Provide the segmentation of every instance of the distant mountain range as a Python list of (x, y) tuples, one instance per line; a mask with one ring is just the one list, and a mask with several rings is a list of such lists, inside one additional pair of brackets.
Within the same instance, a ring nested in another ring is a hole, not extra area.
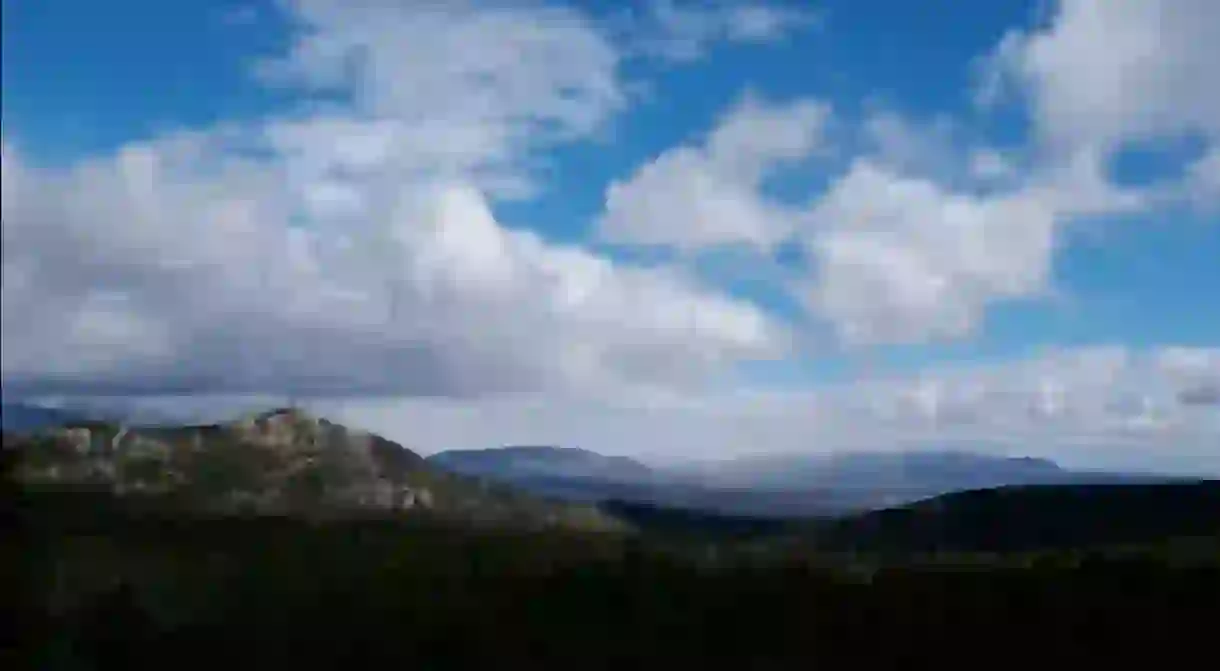
[[(751, 517), (789, 517), (834, 516), (895, 506), (953, 492), (1019, 485), (1141, 483), (1186, 479), (1149, 474), (1068, 470), (1046, 459), (996, 456), (961, 451), (875, 452), (811, 455), (775, 455), (716, 462), (696, 462), (660, 470), (630, 458), (603, 455), (584, 449), (553, 446), (523, 446), (445, 451), (425, 459), (394, 443), (291, 410), (280, 410), (232, 423), (193, 427), (122, 427), (115, 423), (87, 422), (64, 410), (6, 403), (0, 407), (7, 444), (23, 436), (40, 435), (54, 446), (79, 440), (79, 434), (63, 427), (90, 425), (88, 442), (100, 444), (118, 440), (123, 446), (163, 443), (162, 453), (181, 453), (164, 446), (215, 444), (266, 447), (257, 427), (273, 421), (298, 427), (279, 439), (282, 448), (300, 443), (315, 445), (304, 452), (280, 449), (278, 457), (295, 454), (289, 461), (345, 452), (346, 471), (367, 472), (357, 466), (364, 443), (379, 445), (382, 453), (397, 455), (411, 464), (405, 469), (432, 478), (447, 477), (447, 487), (464, 491), (489, 491), (493, 484), (524, 499), (559, 507), (573, 503), (585, 509), (610, 501)], [(124, 448), (107, 452), (89, 452), (85, 462), (109, 459), (125, 463), (134, 459)], [(366, 488), (384, 488), (385, 475), (373, 471), (364, 475)], [(337, 452), (318, 451), (318, 441), (347, 446)], [(78, 467), (67, 462), (59, 465), (66, 472)], [(73, 452), (60, 450), (61, 459)]]
[(606, 456), (583, 449), (548, 446), (511, 446), (502, 448), (446, 451), (429, 457), (429, 463), (466, 475), (487, 476), (513, 480), (536, 478), (592, 478), (613, 482), (639, 482), (652, 480), (655, 475), (650, 468), (639, 462), (626, 457)]
[(17, 403), (0, 403), (0, 429), (7, 432), (28, 432), (42, 429), (69, 425), (81, 421), (81, 417), (73, 413), (55, 408)]
[(455, 472), (499, 480), (543, 496), (565, 500), (595, 503), (609, 501), (649, 504), (734, 515), (790, 517), (836, 515), (897, 505), (952, 492), (1017, 485), (1135, 483), (1178, 480), (1155, 474), (1065, 470), (1050, 460), (1022, 457), (1013, 458), (956, 451), (889, 453), (880, 452), (827, 455), (772, 456), (714, 463), (693, 463), (684, 468), (652, 469), (639, 462), (621, 457), (607, 457), (585, 450), (552, 447), (508, 448), (443, 452), (428, 458), (430, 463)]
[[(940, 452), (752, 459), (684, 473), (650, 468), (641, 462), (577, 449), (541, 446), (447, 452), (427, 458), (382, 437), (285, 408), (215, 424), (165, 427), (131, 427), (99, 421), (73, 421), (70, 425), (3, 433), (0, 460), (20, 501), (14, 510), (37, 510), (37, 520), (82, 529), (116, 520), (251, 519), (296, 523), (297, 519), (336, 521), (341, 529), (349, 522), (421, 522), (401, 530), (439, 528), (460, 536), (467, 530), (490, 526), (494, 531), (595, 531), (614, 544), (626, 534), (655, 548), (687, 554), (715, 551), (717, 557), (806, 556), (812, 553), (914, 557), (942, 553), (1002, 553), (1201, 541), (1188, 556), (1212, 557), (1220, 528), (1220, 482), (1183, 482), (1142, 474), (1072, 472), (1045, 460)], [(33, 419), (59, 420), (52, 412)]]
[(838, 489), (857, 488), (899, 491), (977, 488), (1050, 480), (1063, 476), (1065, 472), (1055, 463), (1049, 460), (1024, 457), (1015, 458), (956, 451), (916, 451), (912, 452), (861, 452), (815, 455), (767, 456), (728, 461), (703, 470), (709, 480), (724, 486), (775, 489), (832, 487)]

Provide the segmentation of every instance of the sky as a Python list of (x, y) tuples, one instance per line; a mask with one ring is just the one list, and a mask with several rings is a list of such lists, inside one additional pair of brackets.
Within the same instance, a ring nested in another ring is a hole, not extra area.
[(0, 374), (6, 398), (119, 410), (133, 417), (203, 417), (292, 401), (422, 451), (528, 443), (559, 444), (662, 461), (755, 454), (954, 448), (1054, 458), (1066, 466), (1220, 473), (1220, 90), (1212, 79), (1220, 56), (1220, 3), (1204, 0), (698, 2), (313, 0), (3, 0), (3, 264)]

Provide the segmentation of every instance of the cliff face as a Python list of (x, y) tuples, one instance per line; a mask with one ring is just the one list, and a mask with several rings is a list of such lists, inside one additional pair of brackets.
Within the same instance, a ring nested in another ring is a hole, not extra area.
[(26, 436), (6, 437), (5, 442), (24, 449), (17, 476), (26, 483), (80, 484), (108, 488), (117, 494), (153, 494), (182, 496), (196, 506), (212, 509), (264, 512), (305, 512), (316, 509), (372, 508), (381, 510), (426, 506), (432, 497), (426, 488), (412, 488), (409, 483), (411, 471), (422, 466), (423, 460), (411, 451), (382, 439), (291, 410), (279, 410), (220, 425), (161, 428), (131, 428), (107, 424), (90, 424), (50, 429)]
[(160, 496), (209, 512), (318, 515), (417, 512), (482, 521), (508, 521), (527, 524), (575, 524), (612, 527), (614, 522), (590, 510), (542, 501), (509, 489), (431, 469), (419, 455), (385, 438), (349, 428), (290, 408), (248, 417), (227, 424), (162, 428), (134, 428), (98, 423), (55, 428), (36, 433), (4, 436), (4, 446), (17, 454), (16, 479), (28, 485), (84, 486), (124, 496)]

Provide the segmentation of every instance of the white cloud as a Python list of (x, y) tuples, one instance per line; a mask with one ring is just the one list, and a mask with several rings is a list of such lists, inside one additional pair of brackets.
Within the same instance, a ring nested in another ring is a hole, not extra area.
[(571, 9), (518, 5), (478, 9), (471, 5), (298, 0), (287, 5), (301, 24), (286, 55), (264, 64), (262, 73), (281, 84), (350, 97), (347, 103), (313, 101), (285, 116), (139, 142), (60, 170), (35, 170), (5, 144), (3, 174), (3, 375), (6, 391), (68, 388), (121, 391), (381, 392), (467, 395), (512, 390), (682, 386), (695, 382), (742, 357), (777, 356), (785, 349), (783, 330), (752, 305), (709, 292), (670, 272), (626, 267), (578, 247), (552, 245), (530, 231), (505, 228), (494, 216), (487, 196), (528, 192), (534, 149), (595, 132), (623, 105), (616, 50), (586, 18)]
[(1220, 139), (1220, 90), (1214, 85), (1215, 63), (1220, 62), (1220, 43), (1214, 38), (1220, 22), (1220, 5), (1210, 0), (1058, 0), (1053, 17), (1044, 28), (1010, 32), (989, 57), (980, 97), (990, 103), (1012, 85), (1030, 103), (1036, 132), (1050, 161), (1092, 161), (1103, 167), (1115, 151), (1130, 142), (1177, 138), (1198, 133), (1214, 146)]
[[(778, 354), (779, 332), (758, 309), (701, 291), (665, 271), (626, 269), (580, 249), (551, 246), (532, 233), (507, 231), (495, 220), (479, 190), (454, 182), (400, 187), (393, 200), (363, 200), (381, 229), (365, 228), (358, 244), (348, 242), (351, 231), (315, 215), (306, 229), (292, 223), (294, 215), (309, 216), (291, 187), (292, 160), (248, 160), (227, 153), (205, 136), (188, 149), (168, 143), (130, 146), (111, 160), (94, 160), (67, 173), (33, 171), (6, 151), (4, 183), (3, 371), (7, 390), (35, 381), (150, 389), (170, 387), (281, 392), (292, 388), (334, 391), (386, 390), (464, 394), (488, 391), (640, 382), (665, 385), (690, 381), (738, 356)], [(371, 186), (353, 187), (363, 199)]]
[(610, 117), (627, 103), (618, 74), (620, 53), (587, 17), (569, 8), (529, 5), (480, 7), (467, 3), (339, 2), (335, 0), (289, 0), (298, 35), (286, 54), (262, 63), (259, 70), (266, 81), (334, 98), (337, 93), (352, 104), (334, 116), (314, 114), (304, 120), (285, 122), (279, 138), (309, 159), (311, 167), (340, 169), (352, 145), (376, 153), (373, 158), (413, 177), (474, 178), (500, 196), (526, 195), (534, 188), (522, 157), (531, 150), (600, 131)]
[[(496, 218), (495, 201), (538, 193), (542, 149), (604, 133), (631, 98), (622, 65), (643, 55), (682, 60), (700, 56), (715, 42), (767, 42), (811, 22), (811, 16), (778, 5), (658, 2), (630, 23), (637, 41), (622, 45), (576, 9), (540, 5), (290, 0), (282, 3), (297, 24), (289, 50), (259, 67), (264, 80), (307, 97), (301, 107), (271, 118), (156, 138), (55, 170), (36, 170), (9, 144), (3, 146), (2, 374), (6, 393), (222, 392), (225, 397), (149, 398), (135, 404), (154, 413), (241, 407), (230, 393), (452, 395), (463, 399), (339, 403), (341, 415), (426, 450), (518, 442), (557, 442), (617, 453), (724, 456), (757, 447), (790, 451), (957, 445), (1125, 464), (1189, 464), (1218, 472), (1220, 351), (1174, 347), (1145, 353), (1116, 348), (1056, 352), (1022, 361), (952, 368), (798, 392), (702, 395), (691, 390), (739, 360), (787, 354), (793, 336), (762, 309), (695, 284), (674, 270), (635, 268), (577, 246), (558, 245)], [(1110, 184), (1104, 167), (1114, 151), (1129, 141), (1198, 133), (1210, 144), (1181, 187), (1201, 206), (1215, 205), (1220, 106), (1209, 76), (1219, 58), (1209, 28), (1220, 23), (1211, 0), (1067, 0), (1046, 29), (1010, 34), (992, 57), (992, 75), (1018, 86), (1032, 104), (1038, 145), (1004, 154), (971, 141), (954, 120), (915, 123), (894, 114), (874, 114), (860, 125), (871, 144), (807, 208), (772, 198), (763, 187), (774, 172), (823, 148), (830, 107), (810, 99), (786, 103), (746, 95), (702, 141), (666, 151), (608, 190), (599, 233), (605, 241), (686, 249), (744, 242), (763, 252), (795, 238), (813, 254), (813, 274), (796, 283), (809, 307), (850, 343), (869, 344), (961, 337), (976, 333), (989, 305), (1045, 295), (1059, 230), (1074, 215), (1139, 211), (1161, 200)]]
[(1201, 209), (1220, 208), (1220, 144), (1217, 144), (1207, 153), (1190, 166), (1188, 174), (1188, 188), (1190, 192), (1190, 197)]
[(984, 148), (971, 152), (969, 162), (969, 170), (972, 177), (981, 181), (988, 182), (1010, 178), (1016, 173), (1016, 169), (1009, 157), (997, 150)]
[[(1044, 350), (1015, 358), (980, 362), (928, 365), (918, 372), (823, 384), (796, 391), (737, 390), (723, 393), (683, 394), (669, 397), (611, 396), (600, 394), (507, 394), (475, 399), (408, 398), (320, 400), (311, 404), (315, 411), (343, 423), (373, 430), (422, 452), (513, 444), (551, 444), (582, 447), (606, 454), (634, 456), (655, 463), (746, 457), (758, 454), (820, 454), (858, 450), (961, 449), (979, 452), (1052, 458), (1067, 467), (1162, 470), (1220, 475), (1220, 406), (1200, 393), (1201, 383), (1220, 381), (1220, 349), (1213, 347), (1170, 347), (1135, 351), (1118, 345)], [(282, 404), (282, 397), (195, 396), (184, 397), (57, 399), (63, 405), (122, 412), (143, 421), (217, 421), (248, 410)]]
[(951, 192), (930, 181), (902, 176), (862, 158), (816, 204), (805, 240), (818, 264), (809, 303), (816, 312), (830, 320), (847, 343), (865, 345), (970, 335), (977, 326), (986, 307), (997, 301), (1034, 297), (1048, 288), (1055, 229), (1054, 213), (1036, 191), (984, 196)]
[[(1210, 73), (1220, 56), (1212, 27), (1220, 25), (1219, 6), (1206, 0), (1062, 0), (1044, 29), (1010, 32), (992, 53), (981, 96), (991, 103), (1011, 83), (1031, 105), (1034, 135), (1021, 172), (1013, 161), (987, 147), (970, 147), (949, 118), (918, 126), (896, 113), (875, 113), (862, 124), (874, 155), (862, 158), (821, 197), (804, 237), (818, 263), (811, 304), (847, 341), (857, 343), (906, 342), (974, 334), (988, 307), (1000, 301), (1039, 297), (1051, 294), (1051, 269), (1061, 232), (1078, 217), (1146, 212), (1185, 194), (1199, 209), (1214, 207), (1220, 190), (1212, 189), (1212, 158), (1220, 144), (1220, 99)], [(1201, 135), (1211, 150), (1187, 170), (1185, 184), (1168, 188), (1119, 186), (1108, 175), (1110, 160), (1129, 143), (1193, 135)]]
[(806, 454), (843, 451), (959, 448), (987, 452), (1048, 457), (1074, 467), (1180, 470), (1220, 474), (1220, 408), (1192, 404), (1182, 397), (1195, 383), (1164, 367), (1166, 360), (1220, 363), (1220, 348), (1187, 348), (1141, 351), (1105, 346), (1079, 349), (1051, 350), (1012, 360), (984, 363), (930, 366), (917, 374), (868, 379), (789, 392), (739, 391), (723, 395), (688, 396), (674, 403), (660, 404), (619, 400), (509, 396), (467, 404), (430, 399), (323, 404), (318, 408), (351, 423), (375, 429), (426, 452), (459, 447), (482, 447), (509, 444), (560, 444), (665, 462), (696, 458), (715, 459), (749, 455), (755, 452)]
[[(331, 100), (337, 95), (351, 103), (333, 113), (313, 113), (304, 118), (280, 121), (272, 132), (281, 149), (297, 154), (301, 170), (334, 177), (362, 167), (408, 179), (462, 178), (498, 198), (523, 198), (543, 188), (535, 179), (538, 151), (560, 143), (607, 132), (609, 120), (628, 105), (631, 85), (620, 78), (620, 65), (642, 55), (612, 41), (606, 28), (571, 7), (538, 4), (402, 3), (382, 1), (351, 4), (334, 0), (288, 0), (299, 33), (287, 53), (260, 63), (258, 71), (266, 81)], [(758, 4), (720, 3), (713, 6), (687, 7), (664, 2), (651, 5), (649, 16), (628, 22), (633, 37), (645, 32), (666, 43), (695, 45), (698, 51), (717, 41), (747, 39), (761, 42), (799, 24), (804, 14)], [(338, 184), (330, 183), (325, 198), (344, 200)]]
[(997, 55), (1003, 75), (1015, 77), (1032, 99), (1038, 124), (1049, 139), (1072, 144), (1110, 144), (1132, 138), (1144, 138), (1193, 130), (1215, 133), (1220, 130), (1220, 95), (1211, 84), (1214, 64), (1220, 57), (1220, 47), (1214, 38), (1215, 26), (1220, 25), (1220, 9), (1211, 0), (1060, 0), (1055, 18), (1044, 30), (1010, 33)]
[(685, 250), (725, 243), (747, 242), (764, 248), (789, 234), (799, 215), (761, 192), (764, 180), (780, 165), (806, 157), (819, 148), (830, 111), (826, 105), (808, 100), (785, 103), (769, 102), (747, 95), (725, 114), (701, 144), (673, 148), (641, 167), (628, 180), (613, 182), (607, 189), (604, 215), (599, 222), (598, 233), (603, 240), (615, 243), (651, 246), (672, 246)]
[(720, 0), (699, 2), (668, 0), (650, 0), (645, 7), (645, 20), (632, 22), (632, 39), (644, 53), (679, 62), (694, 60), (704, 56), (710, 45), (718, 42), (763, 43), (776, 41), (797, 30), (817, 24), (817, 14), (788, 5), (751, 1)]
[[(814, 203), (812, 215), (764, 195), (758, 172), (733, 172), (711, 146), (682, 146), (665, 153), (609, 189), (600, 234), (611, 242), (674, 246), (689, 252), (726, 243), (745, 243), (765, 249), (794, 235), (812, 253), (814, 276), (793, 283), (814, 314), (828, 321), (846, 343), (861, 345), (966, 337), (976, 333), (989, 308), (999, 302), (1041, 298), (1053, 294), (1052, 268), (1063, 231), (1081, 217), (1145, 213), (1185, 195), (1202, 210), (1217, 204), (1213, 165), (1220, 138), (1220, 100), (1209, 74), (1220, 53), (1208, 27), (1220, 24), (1215, 4), (1200, 0), (1115, 1), (1063, 0), (1044, 28), (1010, 32), (991, 55), (984, 97), (993, 97), (1012, 83), (1031, 105), (1034, 135), (1029, 146), (1003, 152), (976, 141), (961, 121), (941, 116), (918, 122), (888, 110), (874, 111), (860, 122), (865, 149)], [(1211, 150), (1187, 170), (1183, 185), (1136, 187), (1114, 184), (1108, 168), (1116, 152), (1133, 142), (1181, 137), (1201, 133)], [(788, 134), (760, 129), (747, 135), (786, 138)]]
[(670, 246), (689, 253), (738, 242), (766, 252), (779, 242), (796, 241), (806, 249), (813, 264), (809, 277), (782, 280), (818, 318), (829, 323), (842, 341), (854, 346), (966, 337), (975, 333), (990, 305), (1004, 301), (1038, 298), (1050, 293), (1053, 256), (1061, 216), (1118, 201), (1118, 196), (1086, 180), (1095, 174), (1064, 172), (1076, 181), (1058, 180), (1046, 185), (1015, 174), (1006, 157), (991, 148), (960, 149), (961, 130), (946, 118), (919, 124), (891, 111), (871, 114), (860, 125), (869, 153), (856, 158), (807, 209), (766, 195), (764, 178), (821, 148), (830, 110), (812, 100), (770, 105), (748, 97), (725, 114), (702, 144), (675, 147), (638, 169), (627, 181), (611, 183), (598, 232), (602, 240), (624, 244)]
[(1210, 349), (1171, 347), (1160, 351), (1155, 360), (1158, 371), (1172, 380), (1178, 399), (1185, 404), (1205, 406), (1214, 406), (1220, 410), (1220, 349)]
[(1019, 169), (1024, 158), (1018, 150), (1011, 148), (1003, 150), (983, 143), (969, 132), (969, 127), (960, 120), (946, 115), (937, 115), (926, 119), (913, 117), (887, 109), (878, 109), (869, 113), (860, 124), (866, 152), (873, 162), (899, 173), (918, 175), (944, 183), (974, 187), (1004, 187), (1018, 184), (1026, 178)]
[(916, 121), (905, 115), (890, 110), (879, 110), (871, 113), (862, 121), (861, 126), (868, 150), (874, 161), (897, 171), (938, 176), (949, 179), (958, 172), (963, 161), (960, 147), (966, 144), (961, 136), (960, 129), (950, 117), (940, 116), (927, 120)]

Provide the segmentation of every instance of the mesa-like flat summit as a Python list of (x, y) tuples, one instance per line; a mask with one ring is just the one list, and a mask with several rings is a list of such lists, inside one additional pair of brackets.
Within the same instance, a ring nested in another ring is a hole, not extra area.
[(617, 523), (591, 507), (550, 502), (502, 485), (433, 468), (418, 454), (378, 435), (337, 424), (295, 408), (281, 408), (218, 424), (165, 427), (129, 427), (105, 422), (82, 422), (22, 434), (4, 433), (3, 445), (15, 462), (14, 477), (25, 486), (103, 492), (132, 499), (154, 500), (200, 512), (288, 515), (415, 515), (527, 526), (573, 526), (583, 528), (612, 528)]

